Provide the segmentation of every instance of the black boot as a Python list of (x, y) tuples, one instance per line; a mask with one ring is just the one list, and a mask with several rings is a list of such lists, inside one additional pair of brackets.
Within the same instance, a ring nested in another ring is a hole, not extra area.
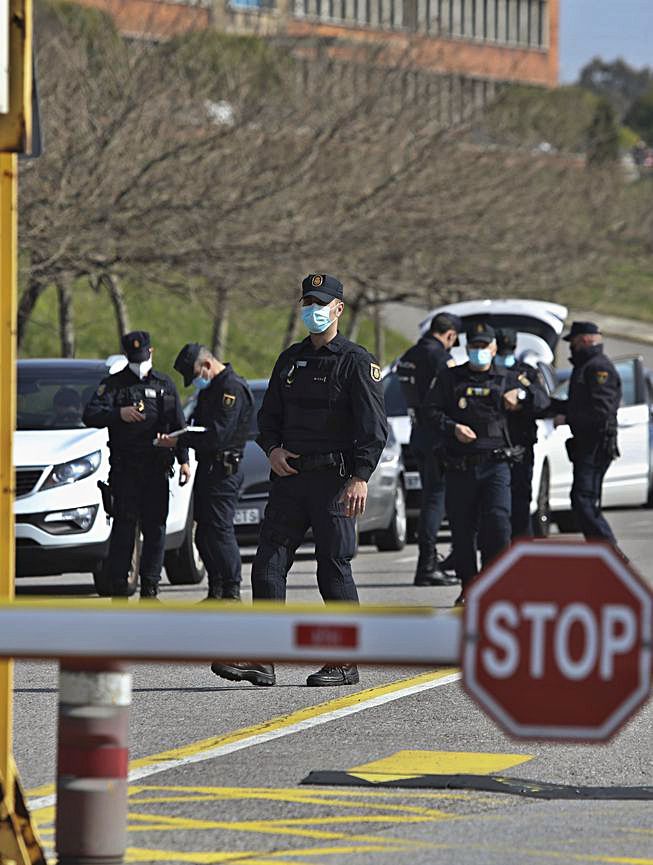
[(359, 682), (359, 674), (356, 666), (352, 664), (339, 666), (326, 665), (316, 672), (308, 676), (306, 683), (308, 687), (323, 686), (330, 686), (355, 684)]
[(264, 686), (271, 686), (275, 684), (276, 679), (273, 665), (259, 664), (240, 662), (227, 663), (219, 662), (214, 662), (211, 666), (211, 670), (215, 675), (231, 681), (248, 681), (255, 685)]
[(140, 599), (158, 599), (158, 588), (157, 584), (153, 583), (147, 583), (141, 584), (140, 593)]
[(236, 583), (237, 584), (224, 585), (222, 591), (222, 599), (232, 601), (241, 601), (240, 584)]
[(454, 585), (458, 582), (455, 577), (450, 577), (440, 570), (438, 563), (436, 551), (431, 546), (420, 549), (414, 582), (415, 586), (449, 586)]

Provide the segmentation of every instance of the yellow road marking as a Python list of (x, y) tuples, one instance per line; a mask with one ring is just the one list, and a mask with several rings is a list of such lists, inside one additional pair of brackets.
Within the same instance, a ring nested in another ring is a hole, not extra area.
[(192, 743), (151, 756), (138, 759), (130, 762), (129, 767), (130, 771), (156, 763), (192, 757), (221, 746), (232, 744), (261, 734), (265, 734), (278, 730), (346, 708), (361, 705), (376, 698), (386, 696), (411, 687), (440, 680), (458, 672), (456, 668), (448, 668), (435, 672), (431, 671), (414, 677), (399, 680), (382, 686), (371, 688), (300, 709), (287, 715), (278, 717), (219, 737), (214, 737)]
[[(295, 857), (338, 856), (368, 852), (396, 853), (416, 849), (412, 847), (379, 847), (374, 845), (352, 847), (340, 846), (278, 851), (267, 853), (260, 851), (250, 854), (244, 850), (237, 854), (231, 853), (183, 853), (159, 850), (152, 851), (135, 848), (128, 848), (126, 859), (129, 862), (159, 861), (196, 863), (200, 865), (233, 861), (237, 859), (240, 865), (308, 865)], [(497, 845), (457, 843), (433, 843), (424, 843), (424, 848), (443, 851), (465, 851), (498, 852), (506, 855), (594, 863), (598, 865), (653, 865), (653, 859), (636, 857), (616, 857), (597, 854), (573, 854), (566, 852), (521, 848), (510, 848)]]
[(452, 752), (417, 750), (403, 750), (384, 758), (347, 769), (347, 774), (369, 781), (396, 780), (418, 777), (424, 775), (489, 774), (503, 771), (533, 759), (532, 755), (462, 752)]
[[(459, 671), (453, 667), (429, 672), (351, 694), (297, 710), (287, 715), (276, 718), (220, 736), (194, 742), (153, 755), (130, 761), (129, 772), (138, 775), (139, 770), (155, 770), (147, 775), (174, 767), (175, 761), (195, 762), (217, 756), (220, 748), (228, 752), (230, 748), (242, 742), (244, 747), (256, 744), (261, 741), (289, 732), (314, 725), (316, 719), (329, 720), (328, 716), (338, 712), (357, 711), (375, 705), (375, 701), (398, 699), (403, 691), (424, 689), (441, 681), (459, 677)], [(55, 785), (45, 785), (28, 792), (28, 799), (42, 799), (52, 796), (55, 791)], [(53, 804), (48, 800), (47, 805)]]

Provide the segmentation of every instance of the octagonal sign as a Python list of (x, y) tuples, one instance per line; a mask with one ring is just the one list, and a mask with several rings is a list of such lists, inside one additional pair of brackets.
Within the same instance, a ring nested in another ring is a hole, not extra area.
[(467, 593), (463, 650), (463, 677), (466, 690), (507, 732), (516, 737), (577, 741), (601, 741), (609, 739), (650, 695), (652, 662), (653, 596), (641, 579), (613, 548), (598, 542), (526, 542), (517, 543), (478, 577)]

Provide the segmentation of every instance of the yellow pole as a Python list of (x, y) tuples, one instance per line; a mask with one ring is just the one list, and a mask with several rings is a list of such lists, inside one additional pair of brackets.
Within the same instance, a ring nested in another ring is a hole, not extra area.
[[(17, 155), (3, 152), (0, 156), (0, 602), (12, 601), (14, 596), (15, 560), (14, 522), (14, 492), (13, 439), (16, 414), (16, 316), (17, 292)], [(13, 728), (13, 661), (0, 661), (0, 773), (4, 781), (5, 803), (10, 814), (14, 812), (14, 770), (12, 754)]]

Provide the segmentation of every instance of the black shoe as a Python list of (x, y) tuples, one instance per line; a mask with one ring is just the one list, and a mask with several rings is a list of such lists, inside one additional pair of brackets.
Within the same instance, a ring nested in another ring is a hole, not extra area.
[(229, 664), (220, 662), (214, 662), (211, 666), (211, 670), (215, 675), (231, 681), (248, 681), (255, 685), (262, 686), (271, 686), (275, 684), (276, 679), (273, 665), (234, 662)]
[(455, 563), (453, 551), (451, 551), (447, 556), (443, 558), (438, 555), (438, 559), (437, 566), (440, 571), (447, 573), (455, 573)]
[(155, 585), (142, 585), (140, 591), (140, 599), (158, 599), (158, 587)]
[(221, 596), (223, 600), (236, 601), (241, 601), (240, 587), (239, 583), (231, 586), (224, 586), (222, 592)]
[(454, 607), (464, 607), (465, 605), (465, 595), (464, 588), (460, 593), (459, 595), (454, 602)]
[(355, 684), (359, 682), (359, 674), (356, 665), (347, 665), (337, 666), (325, 665), (318, 671), (308, 676), (306, 683), (308, 687), (323, 686), (330, 686)]
[(459, 580), (455, 577), (450, 576), (440, 571), (436, 571), (431, 574), (421, 573), (416, 574), (414, 581), (414, 586), (436, 586), (447, 587), (459, 584)]

